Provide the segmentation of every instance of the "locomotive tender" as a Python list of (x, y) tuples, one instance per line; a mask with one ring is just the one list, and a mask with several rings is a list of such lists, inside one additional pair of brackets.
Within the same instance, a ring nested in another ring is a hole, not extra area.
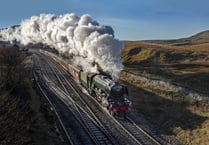
[(71, 74), (75, 81), (76, 81), (82, 85), (89, 93), (92, 96), (101, 104), (108, 109), (109, 113), (113, 115), (117, 114), (121, 114), (125, 115), (126, 112), (131, 109), (131, 102), (126, 98), (128, 95), (128, 91), (127, 87), (124, 86), (119, 83), (114, 81), (109, 77), (105, 75), (102, 74), (85, 72), (78, 68), (65, 61), (56, 55), (50, 52), (44, 51), (42, 51), (43, 53), (52, 58)]

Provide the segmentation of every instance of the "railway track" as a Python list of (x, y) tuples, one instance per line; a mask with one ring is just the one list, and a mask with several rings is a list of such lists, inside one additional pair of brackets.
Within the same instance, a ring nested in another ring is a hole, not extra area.
[[(77, 111), (76, 114), (77, 114), (81, 117), (79, 117), (81, 123), (85, 129), (91, 137), (95, 144), (109, 144), (107, 145), (114, 144), (118, 144), (109, 133), (102, 124), (97, 118), (88, 106), (82, 100), (79, 94), (76, 90), (71, 84), (65, 76), (69, 74), (65, 74), (65, 70), (63, 73), (59, 67), (60, 66), (57, 66), (52, 68), (55, 73), (55, 74), (59, 74), (61, 75), (57, 75), (57, 77), (62, 87), (62, 88), (66, 94), (67, 99), (72, 102)], [(50, 65), (55, 64), (50, 61), (48, 61)], [(79, 102), (78, 100), (79, 98)]]
[(130, 118), (127, 118), (124, 120), (117, 119), (117, 121), (121, 124), (123, 129), (126, 131), (128, 131), (128, 134), (135, 140), (137, 144), (144, 145), (161, 145), (161, 143), (146, 131), (134, 123)]
[[(76, 82), (72, 83), (73, 80), (70, 79), (70, 82), (67, 77), (66, 79), (65, 76), (69, 75), (66, 71), (62, 72), (59, 71), (62, 70), (58, 68), (61, 67), (58, 65), (56, 70), (53, 70), (58, 72), (55, 74), (64, 74), (56, 76), (58, 77), (60, 82), (66, 82), (62, 84), (62, 88), (59, 89), (65, 90), (66, 93), (70, 95), (69, 92), (73, 92), (72, 99), (76, 101), (81, 106), (85, 106), (86, 111), (88, 111), (87, 114), (92, 117), (92, 118), (103, 131), (110, 139), (113, 138), (111, 134), (109, 133), (111, 132), (110, 130), (114, 128), (115, 128), (115, 122), (111, 122), (111, 118), (107, 119), (104, 116), (107, 112), (104, 111), (104, 108), (101, 109), (100, 106), (101, 108), (100, 104), (97, 103), (96, 107), (95, 108), (95, 103), (96, 103), (94, 99), (88, 100), (90, 99), (89, 97), (91, 96), (81, 96), (82, 92), (78, 89), (78, 86), (74, 86)], [(113, 144), (136, 144), (134, 143), (136, 142), (132, 143), (132, 141), (127, 139), (126, 135), (127, 137), (127, 134), (123, 134), (123, 137), (120, 137), (120, 141), (121, 139), (124, 143), (121, 142), (119, 143), (115, 141), (111, 141), (116, 143)], [(104, 129), (108, 127), (106, 126), (105, 128), (104, 126), (98, 118), (107, 120), (105, 123), (109, 122), (109, 126), (108, 124), (109, 129)], [(116, 132), (116, 134), (122, 134), (121, 132), (121, 128), (118, 128)], [(126, 140), (124, 140), (122, 139), (126, 139)], [(98, 116), (100, 117), (95, 117)], [(98, 132), (97, 130), (96, 132)], [(99, 134), (101, 134), (100, 132)]]
[[(95, 119), (96, 117), (92, 115), (88, 115), (92, 113), (87, 108), (88, 112), (87, 113), (86, 108), (81, 107), (81, 106), (71, 99), (69, 96), (75, 95), (75, 93), (72, 94), (72, 88), (70, 92), (69, 90), (70, 89), (65, 87), (66, 85), (63, 80), (62, 74), (59, 69), (55, 69), (57, 68), (51, 65), (55, 65), (48, 60), (45, 60), (45, 62), (47, 62), (50, 67), (50, 68), (54, 73), (55, 74), (61, 87), (58, 87), (59, 89), (58, 93), (59, 92), (63, 92), (62, 96), (61, 100), (62, 99), (65, 104), (69, 105), (69, 103), (66, 103), (67, 102), (71, 102), (71, 106), (72, 108), (72, 103), (74, 108), (73, 113), (76, 117), (76, 118), (89, 135), (94, 143), (95, 144), (99, 145), (102, 144), (107, 145), (116, 144), (112, 138), (105, 129), (102, 125), (102, 124), (98, 122), (99, 121)], [(94, 117), (92, 118), (91, 116), (92, 116)], [(60, 90), (65, 90), (63, 91)], [(72, 109), (71, 110), (72, 112)]]
[[(94, 144), (128, 144), (133, 145), (137, 144), (142, 145), (154, 145), (167, 144), (161, 142), (135, 123), (128, 118), (124, 120), (125, 119), (118, 119), (111, 116), (98, 104), (93, 97), (89, 96), (87, 98), (82, 96), (79, 91), (78, 86), (72, 83), (72, 78), (67, 77), (70, 75), (66, 71), (62, 71), (59, 65), (55, 64), (52, 60), (44, 58), (48, 65), (48, 69), (49, 70), (45, 69), (45, 75), (42, 69), (43, 77), (50, 82), (50, 80), (53, 80), (52, 90), (57, 90), (57, 96), (62, 96), (60, 99), (68, 106), (72, 105), (75, 107), (71, 111), (79, 122), (83, 127), (84, 129), (89, 135)], [(120, 141), (116, 141), (115, 138), (122, 140)], [(55, 76), (51, 75), (55, 73)], [(110, 117), (112, 119), (106, 119)], [(97, 119), (100, 118), (100, 122), (99, 119)]]
[[(33, 67), (35, 67), (34, 74), (35, 72), (35, 77), (37, 77), (37, 81), (40, 86), (40, 88), (44, 94), (54, 111), (61, 125), (65, 135), (67, 138), (67, 140), (68, 144), (75, 145), (80, 145), (82, 144), (91, 145), (95, 144), (93, 142), (86, 133), (80, 126), (81, 126), (78, 122), (78, 121), (74, 116), (73, 118), (74, 114), (72, 112), (72, 110), (70, 110), (69, 105), (65, 104), (63, 100), (57, 97), (58, 96), (60, 96), (64, 98), (63, 95), (62, 90), (54, 91), (54, 89), (56, 85), (52, 82), (49, 81), (53, 75), (49, 77), (47, 74), (48, 74), (48, 71), (51, 71), (49, 66), (43, 64), (45, 64), (46, 63), (41, 63), (41, 61), (40, 60), (36, 60), (34, 65), (37, 65)], [(34, 56), (34, 59), (40, 59), (39, 56)], [(46, 69), (43, 69), (43, 65), (44, 65), (44, 68)], [(40, 68), (41, 65), (41, 70)], [(49, 84), (50, 82), (50, 86)]]
[[(116, 119), (115, 122), (117, 122), (122, 129), (123, 127), (123, 130), (127, 133), (129, 137), (133, 139), (133, 141), (137, 144), (144, 145), (148, 144), (147, 145), (153, 144), (151, 145), (158, 145), (163, 144), (159, 142), (161, 141), (159, 141), (145, 130), (139, 126), (134, 123), (130, 118), (126, 118), (126, 120), (124, 120)], [(72, 84), (68, 82), (69, 81), (65, 79), (65, 80), (72, 89)], [(76, 92), (75, 89), (73, 89), (74, 91), (75, 92)], [(79, 96), (79, 94), (76, 95)], [(96, 110), (98, 109), (93, 109)]]

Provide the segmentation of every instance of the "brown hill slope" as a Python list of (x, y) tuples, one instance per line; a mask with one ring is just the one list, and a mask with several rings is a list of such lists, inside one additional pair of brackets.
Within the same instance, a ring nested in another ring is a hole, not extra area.
[(145, 42), (158, 43), (163, 44), (167, 44), (178, 45), (176, 46), (181, 45), (185, 45), (196, 44), (209, 43), (209, 30), (205, 31), (204, 31), (189, 37), (185, 38), (178, 39), (172, 40), (148, 40)]
[(187, 38), (179, 39), (179, 41), (191, 42), (189, 43), (193, 44), (197, 44), (198, 43), (199, 44), (204, 43), (208, 43), (209, 41), (209, 30), (205, 31), (199, 33)]
[(136, 73), (140, 75), (144, 75), (150, 77), (158, 78), (170, 81), (174, 83), (177, 83), (201, 92), (209, 93), (208, 87), (209, 85), (209, 55), (209, 42), (204, 41), (204, 43), (198, 44), (200, 39), (203, 40), (207, 40), (207, 37), (203, 38), (209, 33), (200, 33), (195, 36), (189, 37), (193, 44), (181, 45), (176, 45), (176, 41), (175, 43), (154, 43), (138, 41), (129, 42), (125, 42), (125, 47), (122, 51), (123, 62), (125, 66), (125, 71), (132, 71), (132, 73)]
[[(176, 138), (181, 144), (208, 144), (209, 142), (208, 135), (209, 137), (209, 103), (202, 103), (192, 100), (186, 100), (182, 99), (185, 95), (180, 92), (176, 92), (160, 85), (151, 85), (151, 80), (159, 80), (162, 82), (167, 82), (183, 86), (193, 90), (207, 94), (209, 93), (209, 40), (207, 35), (209, 32), (203, 32), (186, 39), (158, 41), (148, 41), (144, 42), (140, 41), (130, 42), (125, 42), (125, 47), (122, 51), (123, 62), (125, 66), (124, 71), (131, 73), (129, 73), (122, 73), (121, 79), (126, 81), (129, 88), (129, 96), (133, 103), (133, 108), (145, 116), (149, 120), (164, 131), (166, 135)], [(136, 80), (139, 76), (150, 78), (146, 80), (147, 79)], [(137, 74), (132, 76), (131, 74)]]
[(208, 54), (209, 52), (209, 43), (181, 46), (174, 46), (167, 44), (157, 44), (144, 42), (140, 42), (136, 41), (137, 42), (126, 42), (125, 45), (125, 49), (123, 49), (122, 54), (124, 61), (125, 64), (132, 64), (151, 65), (174, 64), (178, 63), (183, 64), (187, 63), (188, 64), (209, 64), (209, 58)]

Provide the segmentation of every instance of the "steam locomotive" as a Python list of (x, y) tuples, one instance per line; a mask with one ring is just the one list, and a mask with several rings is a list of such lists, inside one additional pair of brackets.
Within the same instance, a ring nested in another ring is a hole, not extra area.
[(103, 106), (107, 108), (110, 114), (115, 115), (124, 114), (131, 109), (131, 103), (132, 102), (127, 99), (128, 93), (128, 88), (123, 85), (119, 83), (112, 80), (109, 76), (101, 74), (85, 72), (72, 65), (56, 55), (50, 52), (45, 51), (41, 51), (45, 54), (52, 58), (71, 74), (75, 81), (76, 81), (82, 85), (89, 93), (92, 96)]

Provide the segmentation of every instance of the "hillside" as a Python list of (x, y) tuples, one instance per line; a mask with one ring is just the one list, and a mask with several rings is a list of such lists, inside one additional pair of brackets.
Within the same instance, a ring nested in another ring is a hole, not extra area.
[(209, 41), (209, 29), (208, 31), (204, 31), (190, 37), (177, 40), (177, 42), (181, 43), (185, 43), (183, 42), (190, 44), (195, 44), (208, 43)]
[(64, 144), (64, 142), (60, 135), (60, 133), (57, 129), (56, 119), (52, 112), (51, 112), (49, 104), (45, 98), (40, 95), (32, 82), (32, 72), (31, 74), (32, 67), (32, 57), (27, 55), (23, 52), (18, 50), (17, 47), (10, 45), (3, 44), (2, 47), (0, 44), (0, 109), (0, 145), (44, 145), (48, 144), (53, 145), (60, 145)]
[(172, 40), (148, 40), (145, 42), (156, 43), (163, 44), (167, 44), (178, 45), (176, 46), (181, 45), (185, 45), (196, 44), (209, 43), (209, 30), (205, 31), (204, 31), (189, 37), (185, 38), (178, 39)]
[[(169, 42), (154, 43), (138, 41), (132, 42), (125, 42), (125, 47), (122, 52), (123, 62), (125, 66), (125, 71), (133, 71), (138, 74), (143, 75), (154, 78), (158, 78), (169, 81), (175, 83), (181, 84), (192, 89), (200, 91), (200, 92), (209, 93), (209, 88), (208, 90), (209, 82), (208, 80), (209, 76), (209, 38), (207, 37), (208, 31), (207, 31), (188, 38), (188, 40), (191, 40), (192, 44), (182, 45), (176, 45), (176, 41), (173, 40), (173, 43)], [(199, 43), (201, 39), (202, 42), (204, 39), (204, 43)], [(182, 41), (184, 39), (178, 39)]]
[[(123, 63), (125, 67), (120, 77), (129, 88), (129, 99), (133, 101), (133, 108), (143, 115), (151, 122), (159, 128), (163, 130), (165, 134), (178, 140), (180, 144), (189, 144), (193, 145), (200, 144), (209, 144), (208, 134), (209, 136), (209, 106), (208, 102), (200, 102), (194, 99), (186, 98), (186, 95), (171, 85), (180, 86), (199, 93), (208, 94), (209, 92), (209, 49), (209, 30), (187, 38), (186, 38), (175, 40), (145, 41), (129, 41), (125, 42), (125, 47), (122, 51)], [(196, 95), (194, 92), (192, 95)]]

